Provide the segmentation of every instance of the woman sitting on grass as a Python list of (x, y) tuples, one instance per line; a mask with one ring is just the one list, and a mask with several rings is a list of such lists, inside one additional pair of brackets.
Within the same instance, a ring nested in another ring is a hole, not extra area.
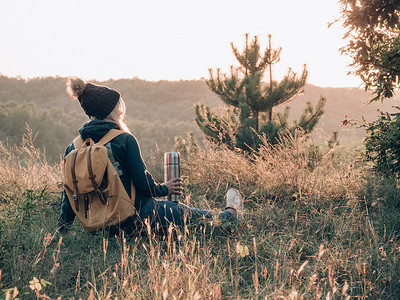
[[(214, 214), (210, 211), (189, 207), (183, 204), (169, 201), (158, 201), (153, 198), (176, 194), (182, 194), (183, 187), (181, 178), (176, 178), (161, 184), (156, 183), (146, 168), (142, 158), (138, 142), (131, 133), (124, 121), (126, 113), (125, 103), (117, 91), (104, 86), (88, 83), (78, 78), (69, 78), (67, 84), (67, 91), (70, 96), (78, 100), (82, 108), (90, 120), (79, 129), (79, 134), (83, 141), (90, 138), (96, 143), (111, 129), (118, 129), (124, 132), (113, 139), (109, 142), (111, 150), (108, 154), (114, 157), (114, 165), (129, 196), (131, 196), (131, 180), (135, 189), (135, 200), (134, 204), (135, 214), (119, 224), (119, 228), (130, 234), (141, 231), (144, 227), (144, 221), (148, 220), (152, 229), (163, 232), (168, 228), (170, 224), (183, 225), (185, 220), (189, 221), (201, 218), (211, 219)], [(218, 216), (223, 219), (237, 219), (243, 217), (243, 199), (236, 189), (229, 189), (226, 196), (226, 208)], [(58, 229), (60, 233), (66, 233), (76, 217), (67, 195), (64, 190), (60, 216), (58, 220)], [(73, 143), (66, 148), (64, 156), (68, 155), (75, 148)]]

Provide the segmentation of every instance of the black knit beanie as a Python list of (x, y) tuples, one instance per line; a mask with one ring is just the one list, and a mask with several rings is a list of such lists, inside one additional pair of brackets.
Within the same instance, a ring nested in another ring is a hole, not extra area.
[(90, 117), (101, 120), (107, 117), (113, 110), (117, 104), (120, 98), (119, 92), (113, 89), (103, 86), (97, 85), (90, 83), (85, 83), (82, 79), (78, 78), (69, 78), (67, 85), (67, 90), (68, 94), (79, 101), (81, 106), (87, 115)]

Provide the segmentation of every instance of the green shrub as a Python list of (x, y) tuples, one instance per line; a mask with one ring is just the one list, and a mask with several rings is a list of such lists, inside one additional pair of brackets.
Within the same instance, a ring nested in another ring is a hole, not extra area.
[(381, 115), (379, 119), (365, 125), (368, 136), (365, 139), (366, 153), (366, 158), (373, 163), (373, 168), (380, 173), (389, 176), (394, 176), (399, 178), (400, 174), (400, 113), (390, 114), (381, 112)]

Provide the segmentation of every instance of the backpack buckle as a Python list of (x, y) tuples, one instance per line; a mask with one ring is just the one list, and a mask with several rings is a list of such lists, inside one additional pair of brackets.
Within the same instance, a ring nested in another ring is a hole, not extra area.
[(79, 207), (78, 196), (76, 193), (73, 193), (72, 197), (75, 204), (76, 211), (79, 211)]
[(85, 193), (84, 196), (84, 200), (85, 214), (85, 218), (87, 218), (87, 213), (89, 209), (89, 198), (88, 194)]

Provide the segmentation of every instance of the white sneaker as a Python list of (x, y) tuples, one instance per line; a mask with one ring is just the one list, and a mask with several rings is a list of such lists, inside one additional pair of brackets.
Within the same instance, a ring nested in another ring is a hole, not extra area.
[(237, 215), (237, 219), (243, 219), (244, 210), (243, 199), (240, 193), (235, 189), (234, 188), (230, 188), (227, 192), (226, 197), (226, 208), (231, 208), (235, 210), (236, 210)]

